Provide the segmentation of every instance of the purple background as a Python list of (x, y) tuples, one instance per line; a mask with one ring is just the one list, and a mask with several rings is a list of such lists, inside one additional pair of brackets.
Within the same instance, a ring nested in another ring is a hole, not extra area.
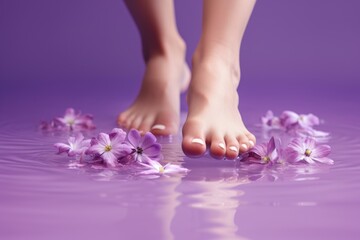
[[(61, 99), (59, 107), (63, 109), (72, 106), (94, 114), (100, 114), (97, 110), (88, 106), (97, 101), (115, 108), (109, 115), (113, 119), (135, 98), (144, 68), (141, 57), (139, 36), (133, 22), (122, 1), (79, 0), (63, 1), (47, 0), (19, 1), (0, 0), (0, 108), (8, 113), (14, 112), (26, 102), (34, 104), (28, 110), (38, 109), (39, 118), (47, 119), (49, 115), (41, 114), (42, 105), (52, 104), (52, 96)], [(241, 55), (242, 79), (240, 87), (240, 105), (245, 121), (250, 121), (247, 111), (256, 108), (260, 114), (271, 108), (277, 114), (286, 109), (305, 113), (313, 112), (325, 118), (339, 117), (333, 121), (358, 122), (360, 118), (357, 108), (360, 73), (360, 28), (359, 1), (354, 0), (340, 1), (329, 0), (299, 1), (277, 0), (279, 1), (258, 1), (244, 38)], [(189, 62), (199, 38), (201, 23), (201, 1), (184, 0), (175, 2), (179, 30), (188, 45), (187, 58)], [(186, 111), (186, 105), (183, 100), (183, 107)], [(58, 108), (53, 114), (58, 114)]]
[[(141, 58), (138, 33), (122, 1), (80, 0), (62, 1), (48, 0), (18, 1), (0, 0), (0, 68), (1, 88), (13, 86), (46, 85), (80, 85), (101, 80), (104, 89), (110, 85), (135, 91), (140, 80), (143, 67)], [(279, 1), (258, 1), (244, 39), (242, 51), (243, 82), (254, 88), (262, 84), (282, 86), (287, 83), (292, 86), (308, 88), (315, 83), (348, 87), (359, 86), (360, 38), (360, 16), (358, 12), (360, 2), (355, 0), (339, 1), (330, 0), (299, 1), (277, 0)], [(179, 30), (188, 45), (188, 58), (189, 60), (199, 38), (201, 22), (201, 1), (184, 0), (176, 2), (176, 8)]]

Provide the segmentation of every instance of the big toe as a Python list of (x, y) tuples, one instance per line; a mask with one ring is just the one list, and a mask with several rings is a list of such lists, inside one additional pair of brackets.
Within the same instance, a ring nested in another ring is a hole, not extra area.
[(185, 122), (183, 129), (183, 135), (182, 148), (185, 154), (189, 156), (198, 156), (203, 154), (206, 150), (205, 135), (203, 129), (199, 123), (188, 121)]

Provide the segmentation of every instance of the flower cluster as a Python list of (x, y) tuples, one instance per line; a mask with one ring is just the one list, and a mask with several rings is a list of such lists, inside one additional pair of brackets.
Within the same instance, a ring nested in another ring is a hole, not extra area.
[(174, 173), (187, 172), (188, 169), (169, 163), (164, 166), (158, 161), (162, 160), (161, 149), (161, 145), (157, 141), (156, 137), (152, 133), (148, 132), (142, 136), (140, 134), (137, 130), (133, 129), (127, 133), (119, 128), (115, 128), (109, 133), (100, 133), (95, 137), (91, 139), (85, 139), (81, 133), (76, 134), (75, 136), (68, 139), (68, 144), (62, 143), (57, 143), (54, 145), (58, 150), (58, 154), (65, 153), (72, 157), (75, 156), (77, 160), (82, 161), (86, 158), (90, 163), (99, 162), (103, 163), (109, 167), (120, 167), (126, 165), (136, 165), (142, 168), (141, 174), (150, 174), (165, 175)]
[(241, 160), (246, 162), (253, 163), (267, 164), (284, 163), (284, 162), (292, 164), (301, 163), (307, 163), (312, 164), (317, 163), (332, 164), (335, 162), (327, 156), (331, 153), (331, 149), (329, 145), (323, 144), (324, 140), (319, 138), (330, 136), (328, 133), (320, 131), (314, 129), (314, 126), (320, 125), (320, 121), (318, 117), (312, 114), (300, 114), (290, 111), (284, 111), (280, 117), (274, 116), (273, 111), (268, 111), (265, 116), (261, 118), (263, 128), (265, 131), (276, 130), (283, 134), (279, 134), (278, 138), (271, 136), (270, 140), (266, 143), (259, 144), (240, 156)]
[(45, 122), (45, 121), (40, 124), (40, 129), (47, 131), (57, 131), (55, 130), (64, 131), (72, 131), (76, 132), (79, 131), (95, 129), (95, 126), (93, 122), (93, 118), (91, 115), (87, 114), (81, 114), (81, 112), (76, 113), (76, 111), (72, 108), (67, 108), (63, 117), (58, 117), (49, 122)]

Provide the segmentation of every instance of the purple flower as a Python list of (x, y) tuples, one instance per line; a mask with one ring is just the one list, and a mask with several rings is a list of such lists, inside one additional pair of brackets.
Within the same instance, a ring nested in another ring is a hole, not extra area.
[(90, 115), (83, 115), (79, 113), (76, 114), (74, 109), (72, 108), (68, 108), (65, 112), (65, 113), (64, 117), (55, 118), (54, 120), (56, 125), (68, 130), (75, 131), (82, 130), (93, 129), (96, 127), (95, 126), (92, 121), (93, 119), (94, 118)]
[(68, 140), (68, 144), (62, 143), (57, 143), (53, 145), (57, 148), (58, 148), (58, 154), (60, 154), (65, 152), (69, 155), (67, 156), (83, 155), (83, 154), (87, 149), (90, 145), (90, 139), (85, 140), (83, 135), (80, 133), (73, 137), (69, 137)]
[(163, 174), (165, 175), (179, 173), (185, 173), (189, 171), (189, 170), (178, 165), (173, 165), (175, 164), (168, 163), (165, 165), (164, 166), (157, 161), (156, 161), (149, 159), (148, 162), (148, 164), (142, 164), (144, 163), (140, 164), (144, 166), (149, 169), (147, 170), (145, 170), (139, 173), (140, 174), (148, 175), (151, 174), (157, 174), (161, 175)]
[(107, 165), (111, 166), (115, 166), (119, 157), (125, 156), (131, 153), (131, 149), (124, 142), (126, 137), (126, 133), (122, 130), (118, 128), (114, 128), (110, 134), (103, 133), (99, 133), (98, 137), (92, 139), (90, 148), (86, 152), (86, 154), (93, 154), (97, 157), (100, 157)]
[(298, 138), (290, 142), (288, 146), (284, 151), (284, 154), (287, 161), (295, 163), (299, 162), (304, 161), (308, 163), (313, 164), (317, 162), (328, 164), (333, 164), (334, 162), (333, 160), (327, 157), (330, 154), (331, 150), (330, 146), (326, 145), (316, 145), (314, 138), (306, 138), (304, 139)]
[(263, 127), (267, 129), (271, 128), (272, 129), (278, 129), (282, 128), (281, 122), (279, 117), (274, 116), (273, 112), (270, 110), (269, 110), (264, 117), (261, 118), (262, 124)]
[(247, 153), (243, 156), (245, 161), (249, 161), (251, 162), (263, 164), (274, 163), (278, 158), (279, 157), (275, 146), (275, 141), (273, 136), (268, 143), (259, 144), (255, 146)]
[(132, 153), (135, 160), (136, 161), (141, 163), (142, 162), (147, 162), (150, 160), (160, 160), (161, 156), (161, 145), (158, 143), (156, 143), (156, 138), (151, 132), (147, 132), (144, 136), (141, 136), (139, 132), (135, 129), (131, 129), (128, 134), (127, 136), (127, 140), (126, 144), (132, 149)]
[(300, 114), (300, 115), (292, 111), (284, 111), (280, 117), (281, 123), (285, 128), (290, 129), (291, 129), (295, 127), (299, 127), (305, 129), (311, 128), (316, 125), (320, 125), (320, 121), (318, 117), (312, 114)]

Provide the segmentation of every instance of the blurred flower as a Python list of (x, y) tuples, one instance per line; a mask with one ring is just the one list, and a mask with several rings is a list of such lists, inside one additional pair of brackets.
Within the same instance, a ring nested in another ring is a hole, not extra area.
[(333, 160), (327, 157), (330, 154), (331, 150), (330, 146), (326, 145), (316, 145), (314, 138), (306, 138), (304, 139), (298, 138), (290, 142), (288, 146), (284, 151), (284, 157), (288, 160), (286, 161), (295, 163), (299, 162), (304, 161), (308, 163), (313, 164), (317, 162), (328, 164), (333, 164), (334, 162)]
[(79, 133), (74, 137), (69, 137), (68, 139), (68, 143), (70, 144), (61, 143), (57, 143), (53, 145), (58, 149), (58, 154), (65, 152), (69, 155), (67, 156), (73, 156), (77, 155), (81, 156), (87, 149), (90, 145), (90, 139), (85, 140), (83, 135), (80, 133)]
[(247, 153), (243, 156), (245, 161), (249, 161), (251, 162), (263, 164), (273, 163), (279, 158), (276, 148), (274, 137), (272, 137), (269, 141), (268, 143), (259, 144), (255, 146)]
[(66, 109), (64, 117), (59, 117), (54, 119), (55, 125), (59, 126), (66, 130), (76, 131), (81, 130), (85, 130), (92, 129), (96, 128), (92, 121), (93, 117), (90, 115), (83, 115), (80, 113), (76, 114), (74, 109), (73, 108), (69, 108), (67, 109)]
[(161, 145), (158, 143), (156, 143), (157, 140), (155, 136), (150, 132), (148, 132), (143, 136), (140, 135), (139, 131), (135, 130), (136, 129), (131, 129), (128, 134), (126, 143), (132, 151), (131, 153), (133, 156), (135, 161), (140, 162), (147, 162), (150, 160), (156, 160), (156, 161), (160, 160), (161, 156)]
[(262, 126), (266, 129), (278, 129), (282, 128), (281, 122), (279, 118), (279, 117), (274, 116), (273, 112), (270, 110), (268, 111), (267, 111), (266, 115), (261, 118), (262, 124)]
[(316, 125), (320, 125), (320, 121), (318, 117), (312, 114), (300, 114), (300, 115), (292, 111), (284, 111), (280, 117), (281, 124), (287, 129), (291, 129), (295, 127), (299, 127), (305, 129), (311, 128)]
[(114, 128), (110, 134), (103, 133), (99, 133), (98, 137), (92, 139), (90, 148), (86, 152), (86, 154), (94, 154), (96, 158), (97, 156), (104, 160), (107, 165), (111, 166), (115, 166), (119, 157), (125, 156), (131, 153), (131, 149), (124, 142), (126, 135), (124, 131), (118, 128)]
[(147, 170), (145, 170), (139, 173), (140, 174), (148, 175), (151, 174), (161, 174), (168, 175), (166, 174), (185, 173), (189, 171), (189, 170), (178, 165), (173, 165), (175, 164), (168, 163), (165, 165), (164, 166), (157, 161), (151, 160), (152, 159), (148, 160), (147, 164), (140, 164), (143, 166), (149, 169)]

